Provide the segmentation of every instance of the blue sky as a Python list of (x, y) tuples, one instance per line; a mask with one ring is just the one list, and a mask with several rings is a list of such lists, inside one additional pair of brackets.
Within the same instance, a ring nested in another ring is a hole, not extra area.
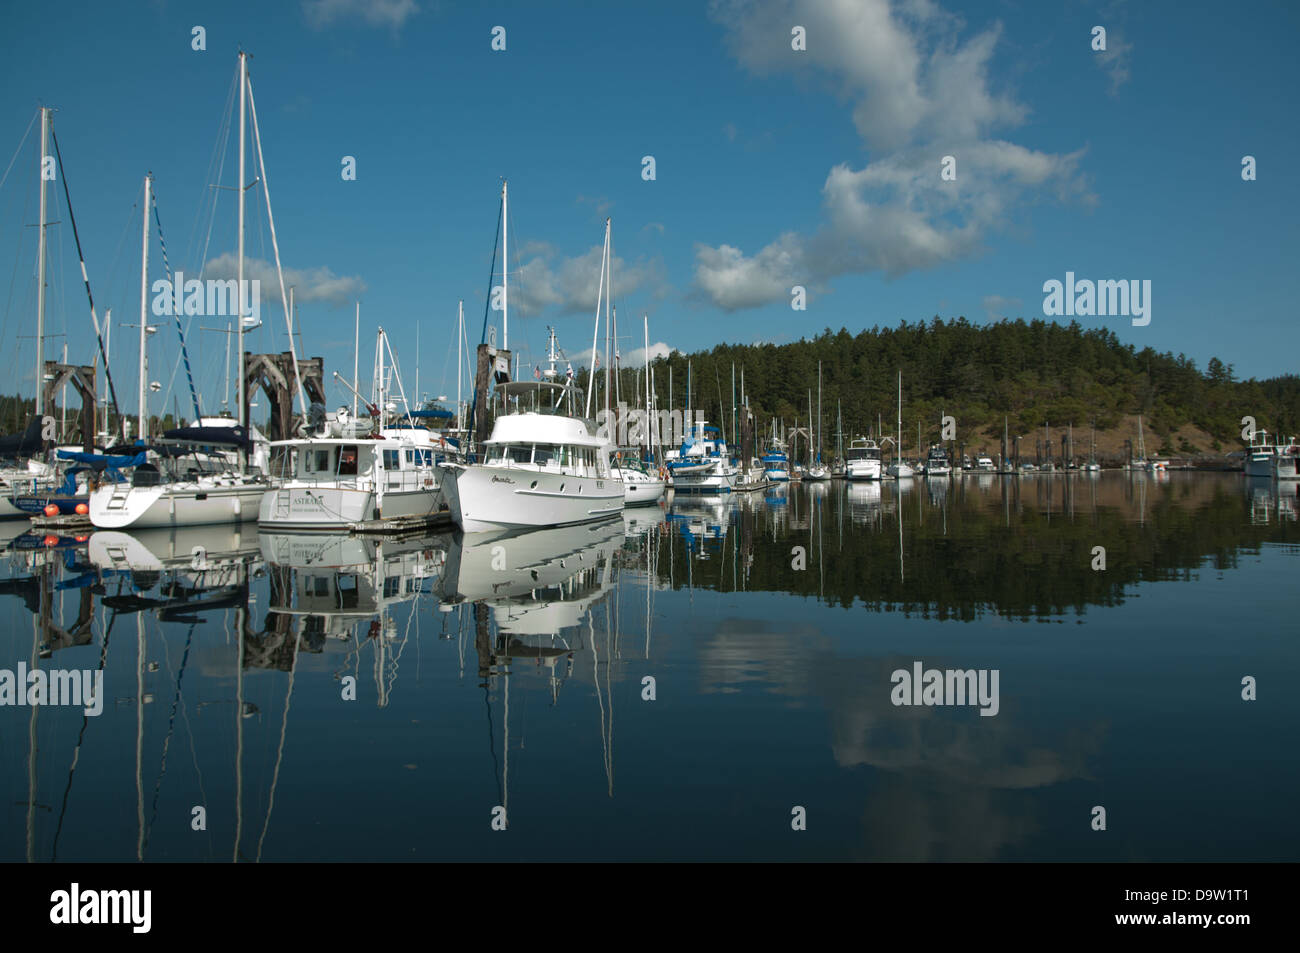
[[(1043, 282), (1053, 278), (1150, 279), (1153, 321), (1136, 328), (1123, 316), (1081, 320), (1113, 328), (1123, 342), (1232, 363), (1240, 377), (1295, 373), (1299, 334), (1292, 305), (1300, 188), (1286, 164), (1300, 151), (1293, 114), (1300, 70), (1292, 53), (1300, 16), (1293, 4), (1085, 3), (778, 0), (636, 5), (314, 1), (7, 5), (0, 34), (0, 162), (8, 165), (40, 103), (52, 104), (98, 311), (112, 307), (115, 322), (139, 320), (140, 182), (152, 170), (173, 268), (198, 273), (210, 212), (209, 169), (241, 45), (253, 54), (251, 68), (283, 265), (293, 273), (306, 352), (350, 373), (354, 300), (362, 301), (362, 378), (371, 364), (376, 324), (391, 332), (408, 389), (414, 390), (418, 324), (421, 392), (453, 394), (456, 301), (463, 297), (473, 343), (481, 328), (501, 176), (511, 181), (511, 345), (540, 357), (549, 323), (570, 355), (589, 349), (604, 215), (613, 216), (614, 284), (628, 359), (639, 360), (640, 314), (649, 312), (651, 341), (688, 351), (721, 342), (790, 341), (806, 334), (942, 317), (1042, 316)], [(24, 394), (32, 387), (37, 138), (33, 127), (0, 191), (0, 275), (6, 300), (2, 332)], [(67, 224), (51, 227), (49, 328), (77, 362), (91, 360), (90, 322)], [(221, 399), (223, 335), (190, 328), (191, 350), (206, 406)], [(173, 329), (151, 338), (151, 377), (183, 397)], [(236, 247), (233, 193), (221, 192), (205, 260), (218, 263)], [(286, 348), (277, 292), (263, 284), (264, 326), (248, 340), (250, 351)], [(134, 408), (135, 344), (122, 330), (111, 357), (124, 407)], [(247, 256), (272, 260), (265, 211), (250, 201)], [(807, 311), (791, 311), (791, 285), (808, 288)], [(1258, 180), (1241, 180), (1241, 156), (1256, 156)], [(940, 181), (942, 156), (956, 157), (957, 181)], [(1091, 50), (1093, 26), (1107, 27), (1107, 53)], [(192, 26), (205, 27), (207, 51), (191, 50)], [(341, 179), (341, 158), (356, 157), (357, 180)], [(807, 50), (790, 49), (794, 25), (805, 27)], [(490, 49), (495, 25), (506, 27), (506, 51)], [(642, 179), (642, 156), (655, 156), (656, 180)], [(232, 135), (222, 185), (234, 185)], [(155, 241), (150, 281), (164, 274)]]

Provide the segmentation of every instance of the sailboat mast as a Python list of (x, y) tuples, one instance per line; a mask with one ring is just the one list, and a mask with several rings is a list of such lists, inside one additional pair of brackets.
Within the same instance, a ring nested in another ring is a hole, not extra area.
[(148, 322), (148, 270), (149, 224), (148, 215), (151, 192), (151, 174), (145, 176), (144, 190), (142, 240), (142, 260), (140, 284), (141, 294), (139, 337), (138, 425), (137, 434), (138, 439), (144, 439), (147, 435), (147, 344)]
[(591, 417), (592, 397), (596, 388), (598, 374), (597, 363), (597, 347), (600, 323), (600, 313), (602, 298), (605, 293), (605, 264), (609, 253), (610, 221), (607, 217), (605, 225), (605, 234), (601, 269), (598, 287), (598, 297), (595, 312), (593, 330), (593, 340), (591, 352), (592, 358), (584, 404), (584, 416)]
[(605, 394), (606, 426), (613, 433), (613, 425), (610, 419), (612, 368), (611, 364), (610, 343), (612, 332), (611, 316), (612, 280), (612, 248), (610, 238), (610, 223), (607, 218), (606, 243), (606, 254), (607, 292), (605, 298), (605, 317), (606, 333), (605, 356)]
[(464, 334), (463, 298), (458, 301), (458, 324), (457, 405), (457, 429), (463, 429), (462, 398), (462, 382), (464, 363), (464, 348), (463, 344)]
[(502, 297), (503, 317), (503, 349), (508, 350), (508, 202), (507, 181), (503, 179), (502, 192), (502, 214), (503, 274), (503, 293)]
[(35, 395), (35, 414), (38, 419), (44, 415), (44, 366), (45, 280), (47, 251), (46, 240), (47, 214), (47, 190), (45, 173), (48, 155), (48, 137), (50, 113), (50, 107), (40, 107), (41, 129), (41, 155), (39, 173), (38, 281), (37, 311)]
[(237, 372), (238, 422), (241, 427), (246, 427), (248, 422), (245, 351), (244, 343), (245, 285), (244, 281), (246, 138), (247, 53), (239, 51), (239, 147), (237, 191), (238, 195), (237, 280), (238, 313), (237, 318)]
[(815, 434), (815, 429), (812, 429), (811, 419), (812, 417), (812, 411), (811, 388), (808, 391), (808, 399), (810, 423), (809, 444), (808, 450), (809, 464), (810, 468), (813, 464), (813, 446)]
[(897, 427), (898, 443), (896, 448), (898, 461), (901, 465), (901, 368), (898, 374), (898, 401), (897, 405), (898, 411)]
[[(650, 399), (650, 361), (648, 345), (648, 315), (643, 315), (643, 342), (645, 361), (645, 401), (646, 425), (643, 429), (645, 430), (646, 446), (647, 452), (652, 452), (650, 432), (650, 416), (651, 412)], [(733, 366), (733, 403), (734, 401), (734, 364)]]

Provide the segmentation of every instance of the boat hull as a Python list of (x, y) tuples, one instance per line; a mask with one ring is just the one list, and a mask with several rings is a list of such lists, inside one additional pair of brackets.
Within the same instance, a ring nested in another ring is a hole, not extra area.
[(739, 474), (715, 464), (705, 469), (691, 468), (672, 468), (673, 488), (676, 493), (729, 493), (735, 487)]
[(453, 518), (464, 532), (490, 532), (496, 530), (526, 529), (573, 525), (604, 519), (624, 510), (626, 489), (621, 481), (608, 477), (582, 476), (537, 470), (472, 465), (455, 470), (454, 491), (448, 486), (449, 503)]
[(624, 484), (625, 506), (649, 505), (657, 503), (666, 493), (666, 482), (657, 479), (629, 480), (625, 479)]
[(90, 519), (97, 528), (107, 529), (174, 527), (250, 522), (257, 519), (260, 502), (267, 489), (265, 483), (239, 483), (231, 485), (206, 486), (189, 484), (129, 487), (104, 486), (92, 491), (89, 499)]
[(847, 466), (845, 478), (850, 481), (871, 481), (880, 480), (882, 476), (882, 465), (880, 460), (870, 459), (851, 461)]
[(286, 485), (266, 492), (261, 501), (257, 519), (260, 526), (270, 530), (304, 530), (335, 531), (348, 528), (352, 524), (380, 520), (434, 519), (447, 508), (441, 489), (423, 489), (386, 492), (380, 506), (373, 490), (366, 488)]
[(74, 515), (78, 505), (90, 503), (88, 495), (80, 494), (70, 496), (51, 492), (47, 494), (32, 494), (16, 495), (5, 501), (19, 515), (28, 517), (45, 515), (45, 508), (51, 504), (56, 505), (61, 516)]

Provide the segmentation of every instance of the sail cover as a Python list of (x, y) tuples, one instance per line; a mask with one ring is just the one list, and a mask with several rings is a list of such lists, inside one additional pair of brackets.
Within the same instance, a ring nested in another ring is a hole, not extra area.
[(161, 438), (165, 441), (198, 445), (216, 445), (240, 447), (250, 449), (252, 444), (246, 427), (239, 426), (227, 427), (213, 427), (196, 426), (185, 427), (164, 431)]

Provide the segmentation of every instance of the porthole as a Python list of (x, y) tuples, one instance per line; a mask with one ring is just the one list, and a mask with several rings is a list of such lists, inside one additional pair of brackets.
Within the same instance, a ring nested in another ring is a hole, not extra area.
[(536, 489), (538, 482), (539, 481), (533, 480), (530, 485), (530, 489)]

